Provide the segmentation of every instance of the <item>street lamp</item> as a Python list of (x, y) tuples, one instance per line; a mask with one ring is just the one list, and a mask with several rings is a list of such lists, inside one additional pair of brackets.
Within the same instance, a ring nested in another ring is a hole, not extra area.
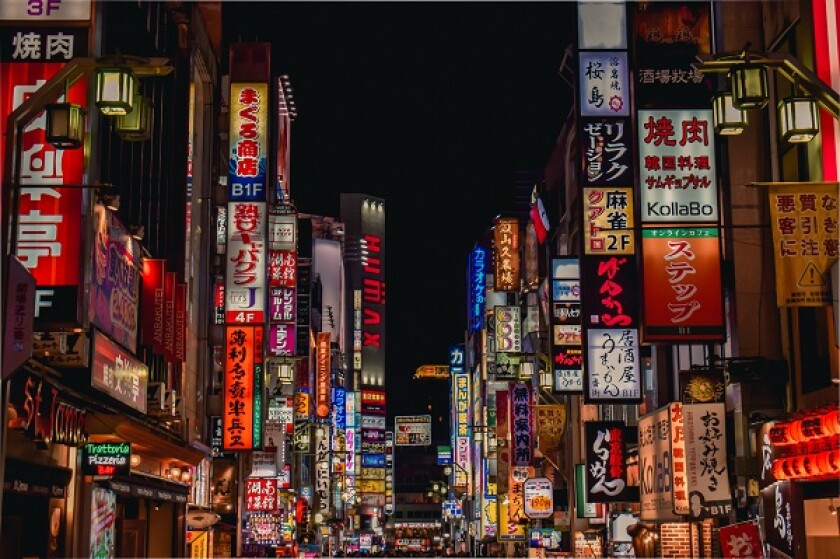
[(112, 115), (116, 116), (125, 115), (132, 111), (136, 86), (134, 75), (130, 69), (121, 66), (119, 67), (100, 67), (95, 70), (96, 82), (96, 105), (104, 115)]
[(747, 116), (746, 111), (739, 109), (734, 106), (732, 93), (728, 91), (723, 91), (714, 95), (713, 100), (713, 118), (715, 131), (720, 135), (736, 135), (740, 134), (745, 130), (747, 123)]

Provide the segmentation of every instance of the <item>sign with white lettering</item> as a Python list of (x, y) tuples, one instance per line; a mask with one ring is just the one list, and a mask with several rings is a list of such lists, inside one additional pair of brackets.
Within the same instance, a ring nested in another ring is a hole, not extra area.
[(147, 397), (148, 367), (97, 331), (94, 331), (93, 342), (93, 361), (91, 375), (91, 385), (125, 404), (144, 413), (147, 411)]
[(266, 204), (262, 202), (229, 202), (228, 207), (228, 226), (227, 273), (225, 289), (225, 314), (227, 323), (252, 324), (261, 324), (265, 322), (266, 295), (265, 289), (266, 275), (265, 227), (266, 213)]
[(130, 467), (131, 445), (127, 442), (119, 443), (88, 443), (83, 447), (82, 464), (82, 475), (106, 476), (121, 475), (129, 475)]
[(12, 27), (1, 27), (0, 32), (0, 62), (65, 62), (75, 58), (87, 55), (88, 32), (87, 28), (53, 27), (34, 27), (30, 28)]

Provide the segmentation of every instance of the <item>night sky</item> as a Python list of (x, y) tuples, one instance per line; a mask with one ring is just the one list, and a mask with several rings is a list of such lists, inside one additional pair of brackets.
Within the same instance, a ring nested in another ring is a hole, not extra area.
[(271, 41), (274, 71), (290, 75), (299, 116), (291, 128), (291, 194), (300, 212), (339, 216), (339, 192), (363, 192), (386, 198), (387, 377), (389, 416), (428, 413), (427, 404), (434, 401), (433, 416), (447, 414), (448, 386), (442, 381), (411, 381), (415, 368), (426, 363), (446, 364), (448, 345), (463, 341), (465, 326), (465, 277), (468, 251), (498, 213), (514, 210), (514, 172), (542, 170), (569, 109), (571, 91), (556, 73), (573, 36), (574, 3), (261, 3), (227, 2), (222, 5), (226, 41)]

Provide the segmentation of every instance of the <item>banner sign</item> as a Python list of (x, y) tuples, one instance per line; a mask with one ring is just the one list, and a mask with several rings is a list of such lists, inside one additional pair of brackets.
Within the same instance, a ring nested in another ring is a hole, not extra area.
[(431, 445), (432, 429), (430, 415), (422, 415), (418, 416), (395, 416), (395, 446), (426, 446)]
[(582, 329), (580, 271), (578, 258), (556, 258), (551, 260), (551, 315), (554, 392), (579, 393), (583, 391), (583, 376), (581, 330)]
[(641, 198), (641, 219), (643, 223), (718, 223), (719, 219), (715, 159), (714, 133), (711, 110), (638, 110), (639, 156)]
[(626, 328), (628, 329), (587, 329), (587, 364), (586, 369), (587, 389), (584, 394), (586, 403), (614, 403), (623, 401), (639, 403), (642, 399), (641, 372), (639, 361), (638, 329)]
[(630, 92), (628, 76), (628, 66), (627, 53), (623, 51), (579, 51), (580, 69), (579, 79), (580, 87), (580, 112), (582, 116), (629, 116), (630, 104)]
[(501, 292), (519, 291), (520, 286), (519, 239), (519, 224), (517, 218), (496, 218), (494, 229), (494, 291)]
[(781, 186), (770, 186), (769, 198), (771, 226), (773, 236), (777, 303), (778, 307), (831, 306), (832, 300), (830, 269), (838, 260), (838, 230), (837, 226), (838, 202), (838, 182), (830, 183), (792, 183)]
[(524, 482), (523, 490), (524, 494), (524, 511), (526, 516), (531, 519), (550, 518), (553, 514), (553, 484), (548, 478), (530, 478)]
[[(43, 325), (78, 324), (79, 319), (77, 306), (82, 273), (81, 260), (83, 242), (79, 243), (79, 234), (82, 229), (82, 191), (77, 188), (59, 188), (63, 184), (79, 184), (83, 182), (84, 164), (84, 150), (59, 150), (46, 141), (46, 117), (43, 111), (24, 128), (21, 138), (20, 161), (21, 182), (17, 239), (15, 254), (37, 281), (36, 322)], [(62, 62), (42, 57), (38, 61), (26, 62), (0, 63), (0, 149), (6, 150), (6, 117), (46, 81), (65, 66)], [(60, 98), (60, 102), (69, 102), (86, 106), (87, 82), (82, 78), (69, 89), (69, 99)], [(0, 14), (10, 3), (4, 2), (0, 9)], [(25, 9), (25, 3), (16, 3)], [(19, 49), (8, 49), (13, 53)], [(19, 48), (28, 48), (21, 44)]]
[(674, 486), (672, 476), (667, 476), (662, 473), (675, 471), (672, 461), (673, 456), (670, 433), (672, 432), (671, 413), (673, 405), (668, 405), (638, 419), (638, 426), (640, 497), (640, 519), (645, 520), (674, 520), (680, 518), (674, 514)]
[(449, 347), (449, 371), (451, 374), (464, 372), (465, 362), (465, 344), (456, 344)]
[(742, 522), (720, 527), (719, 532), (720, 547), (723, 554), (724, 559), (764, 559), (763, 547), (758, 528), (758, 525), (754, 522)]
[(689, 515), (689, 488), (687, 472), (685, 430), (684, 426), (683, 403), (675, 402), (669, 405), (670, 438), (671, 476), (673, 500), (673, 513), (680, 515)]
[(619, 328), (626, 327), (633, 328), (638, 326), (638, 287), (635, 256), (630, 255), (618, 256), (608, 256), (585, 256), (581, 258), (581, 283), (584, 287), (581, 294), (584, 320), (584, 326), (594, 328)]
[(584, 230), (584, 253), (588, 255), (609, 254), (635, 254), (633, 191), (632, 187), (589, 187), (583, 189), (585, 223)]
[(225, 290), (226, 297), (225, 314), (227, 323), (260, 324), (265, 322), (265, 308), (266, 304), (265, 281), (266, 266), (265, 233), (266, 204), (262, 202), (229, 202), (228, 207), (228, 225), (227, 270)]
[(223, 446), (224, 451), (233, 451), (252, 450), (260, 445), (255, 436), (257, 429), (255, 422), (262, 423), (262, 416), (258, 415), (255, 403), (258, 396), (256, 389), (257, 366), (262, 364), (263, 330), (262, 326), (227, 326), (225, 338), (225, 359), (223, 413), (223, 427), (224, 431)]
[(496, 353), (521, 353), (522, 349), (520, 308), (517, 306), (496, 306), (495, 310)]
[(533, 449), (533, 424), (531, 404), (532, 397), (530, 386), (524, 383), (518, 383), (513, 385), (511, 393), (511, 425), (513, 429), (511, 444), (512, 444), (512, 466), (530, 466)]
[(643, 229), (644, 282), (644, 342), (660, 342), (683, 343), (699, 341), (721, 342), (725, 339), (719, 229), (715, 227), (693, 228)]
[(88, 443), (83, 447), (82, 462), (82, 475), (100, 476), (129, 475), (130, 467), (131, 445), (127, 442), (119, 443)]
[(268, 277), (270, 287), (277, 287), (296, 288), (296, 275), (298, 256), (296, 250), (269, 250)]
[(585, 435), (587, 502), (621, 502), (627, 500), (626, 441), (624, 431), (625, 425), (623, 421), (588, 421), (584, 423)]
[(186, 361), (187, 325), (187, 307), (188, 285), (185, 283), (176, 283), (174, 294), (174, 332), (173, 355), (175, 363), (182, 363)]
[(728, 516), (732, 509), (732, 504), (727, 467), (726, 414), (725, 403), (683, 404), (684, 429), (689, 497), (689, 517), (694, 520), (712, 517)]
[(453, 388), (455, 397), (454, 422), (455, 443), (454, 448), (454, 461), (459, 467), (455, 469), (453, 487), (467, 487), (470, 481), (466, 473), (471, 471), (470, 443), (472, 436), (469, 415), (470, 391), (470, 376), (466, 373), (456, 373), (452, 375)]
[(796, 557), (795, 552), (805, 537), (803, 519), (797, 519), (794, 514), (795, 492), (798, 484), (787, 480), (775, 482), (761, 491), (764, 515), (764, 533), (767, 544), (789, 557)]
[(629, 118), (581, 118), (582, 148), (584, 150), (582, 178), (584, 187), (594, 186), (615, 187), (633, 184), (632, 131)]
[(330, 506), (330, 467), (329, 436), (328, 429), (318, 427), (315, 431), (315, 483), (316, 511), (320, 512), (325, 515), (329, 512)]
[(144, 311), (141, 316), (142, 320), (142, 342), (153, 347), (154, 354), (163, 355), (164, 321), (164, 280), (166, 263), (166, 259), (158, 259), (144, 258), (142, 272), (142, 307)]
[(318, 332), (316, 340), (316, 416), (323, 419), (329, 417), (330, 407), (330, 389), (331, 385), (330, 378), (331, 365), (330, 332)]
[(247, 511), (274, 511), (280, 507), (280, 503), (277, 497), (277, 479), (273, 477), (268, 478), (246, 478), (245, 483), (245, 507)]
[[(271, 323), (294, 323), (296, 319), (296, 293), (294, 288), (282, 288), (271, 287), (269, 301), (270, 319)], [(294, 349), (294, 343), (291, 348)]]
[(3, 352), (1, 381), (5, 380), (33, 356), (33, 326), (34, 320), (36, 281), (14, 255), (8, 255), (6, 262), (8, 269), (8, 284), (6, 290), (6, 315), (0, 318), (5, 322), (5, 336), (3, 340)]
[(266, 157), (269, 141), (267, 129), (269, 114), (269, 104), (268, 83), (232, 83), (230, 87), (230, 122), (229, 126), (230, 146), (228, 197), (230, 201), (264, 201), (266, 197), (267, 163)]
[(534, 406), (538, 447), (541, 453), (545, 454), (558, 451), (567, 422), (567, 409), (565, 404), (545, 404)]
[(93, 361), (91, 373), (91, 385), (125, 404), (145, 414), (147, 410), (147, 397), (148, 367), (131, 354), (112, 342), (100, 332), (94, 330), (93, 339)]
[(481, 329), (484, 325), (485, 315), (486, 276), (487, 258), (487, 252), (485, 248), (478, 246), (473, 249), (470, 256), (468, 279), (468, 305), (469, 331), (474, 332)]

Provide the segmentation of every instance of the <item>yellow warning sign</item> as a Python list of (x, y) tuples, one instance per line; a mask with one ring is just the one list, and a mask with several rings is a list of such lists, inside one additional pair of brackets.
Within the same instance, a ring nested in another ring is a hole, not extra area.
[(777, 305), (781, 307), (810, 306), (825, 306), (831, 304), (831, 287), (828, 279), (831, 267), (838, 259), (838, 182), (824, 182), (820, 183), (776, 183), (769, 187), (771, 226), (773, 234)]

